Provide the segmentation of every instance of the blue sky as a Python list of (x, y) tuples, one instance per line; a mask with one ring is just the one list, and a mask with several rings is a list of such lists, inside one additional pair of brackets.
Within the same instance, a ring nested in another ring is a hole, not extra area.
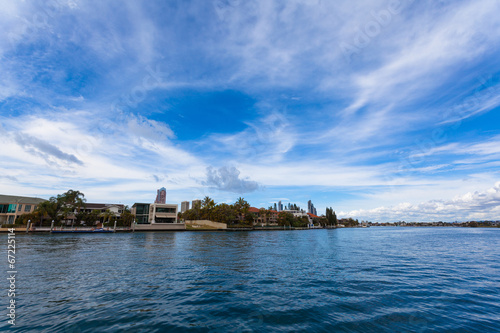
[(321, 0), (259, 1), (226, 0), (190, 1), (79, 1), (53, 0), (46, 3), (35, 1), (4, 1), (0, 13), (0, 118), (0, 194), (48, 197), (74, 188), (84, 192), (89, 202), (119, 202), (128, 204), (154, 200), (156, 189), (166, 186), (168, 202), (177, 203), (210, 195), (217, 202), (234, 202), (240, 195), (257, 207), (267, 207), (278, 201), (297, 203), (305, 209), (310, 198), (321, 213), (331, 205), (339, 216), (378, 221), (500, 219), (500, 40), (499, 1), (490, 0), (464, 1), (327, 1)]

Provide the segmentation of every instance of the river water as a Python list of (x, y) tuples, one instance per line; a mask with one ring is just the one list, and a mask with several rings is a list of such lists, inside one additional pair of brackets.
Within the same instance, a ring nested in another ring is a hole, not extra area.
[[(188, 232), (89, 234), (18, 234), (16, 257), (16, 331), (21, 332), (428, 332), (500, 332), (500, 229), (371, 227), (359, 229), (233, 232)], [(2, 305), (6, 309), (8, 281), (4, 278)], [(0, 330), (11, 329), (5, 309)], [(3, 274), (7, 276), (7, 258), (2, 261)], [(1, 236), (7, 249), (7, 236)]]

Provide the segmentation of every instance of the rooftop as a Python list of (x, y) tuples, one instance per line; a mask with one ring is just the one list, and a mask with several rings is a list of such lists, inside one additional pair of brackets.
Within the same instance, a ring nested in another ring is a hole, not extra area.
[(10, 195), (0, 195), (0, 203), (3, 204), (38, 204), (42, 202), (43, 202), (48, 200), (34, 197), (32, 197), (14, 196)]

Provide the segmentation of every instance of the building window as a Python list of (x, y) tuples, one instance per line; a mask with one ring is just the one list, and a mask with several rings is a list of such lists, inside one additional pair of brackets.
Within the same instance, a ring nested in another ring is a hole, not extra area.
[(174, 214), (176, 213), (176, 209), (174, 208), (161, 207), (157, 207), (156, 210), (157, 213), (174, 213)]
[(176, 219), (174, 218), (162, 218), (156, 217), (155, 222), (156, 223), (176, 223)]
[(14, 213), (16, 212), (17, 204), (9, 204), (7, 213)]
[(149, 204), (139, 204), (137, 205), (136, 206), (136, 215), (149, 214)]
[(13, 224), (14, 222), (14, 216), (12, 215), (10, 216), (9, 216), (8, 220), (8, 224)]
[(31, 205), (25, 205), (24, 212), (30, 212), (31, 210)]
[(20, 204), (18, 208), (19, 213), (22, 209), (22, 205)]
[(144, 215), (140, 216), (137, 216), (136, 219), (136, 223), (139, 224), (149, 224), (148, 217), (148, 215)]

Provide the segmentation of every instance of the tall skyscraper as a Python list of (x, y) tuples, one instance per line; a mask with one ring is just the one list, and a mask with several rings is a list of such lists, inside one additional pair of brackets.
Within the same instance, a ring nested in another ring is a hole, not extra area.
[(277, 210), (278, 212), (282, 211), (282, 206), (281, 201), (282, 200), (278, 201)]
[(317, 211), (313, 204), (311, 200), (309, 200), (308, 203), (308, 213), (312, 214), (317, 215)]
[(189, 201), (184, 201), (182, 202), (181, 203), (181, 213), (183, 213), (188, 210), (189, 210), (189, 203), (190, 205)]
[(192, 203), (192, 207), (193, 209), (197, 207), (200, 208), (201, 208), (201, 200), (197, 199), (195, 200), (193, 200)]
[(163, 204), (167, 203), (166, 202), (166, 188), (163, 187), (157, 190), (157, 195), (156, 199), (154, 203)]

